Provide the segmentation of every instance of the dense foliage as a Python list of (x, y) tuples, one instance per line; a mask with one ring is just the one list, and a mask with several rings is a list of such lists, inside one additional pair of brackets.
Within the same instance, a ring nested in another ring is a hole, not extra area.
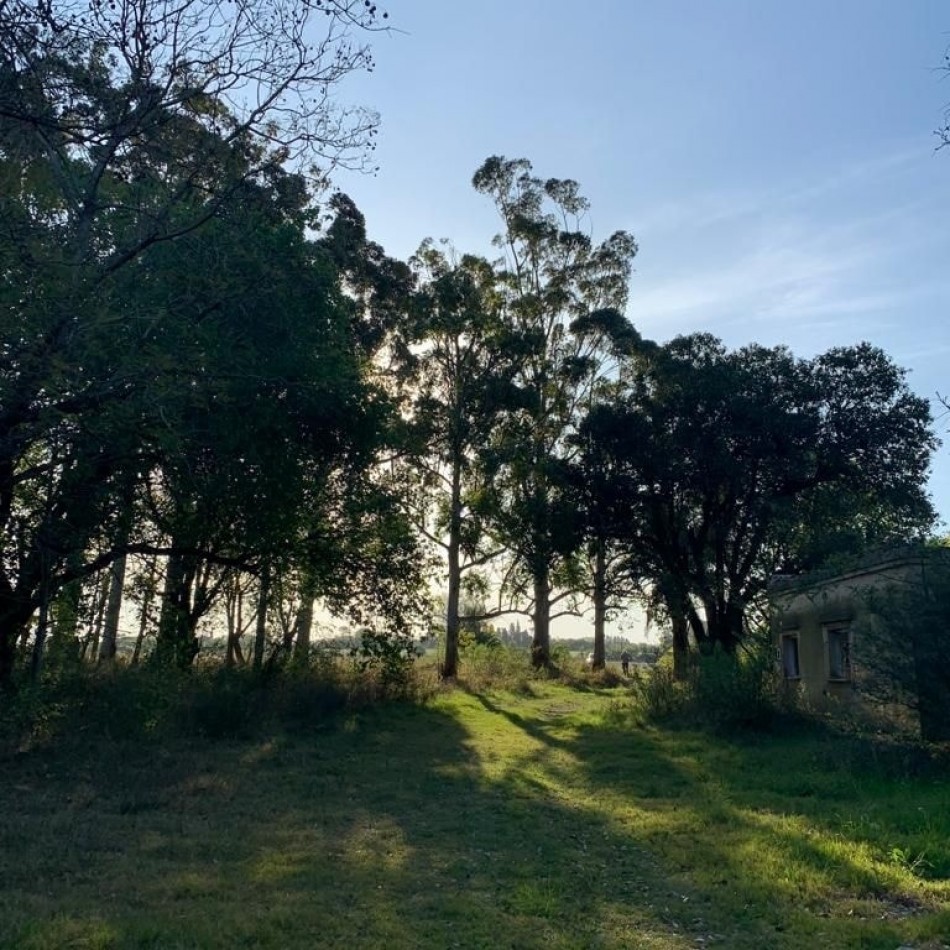
[(397, 261), (369, 238), (364, 217), (348, 197), (325, 192), (334, 162), (361, 163), (371, 151), (374, 117), (336, 105), (333, 88), (347, 73), (372, 65), (357, 36), (381, 27), (384, 16), (372, 3), (249, 0), (226, 17), (216, 0), (9, 1), (0, 10), (0, 682), (8, 683), (28, 658), (38, 678), (45, 657), (113, 659), (122, 615), (138, 629), (134, 653), (187, 669), (198, 654), (202, 628), (226, 634), (225, 661), (259, 666), (310, 656), (316, 605), (356, 626), (370, 657), (411, 657), (410, 636), (430, 622), (430, 594), (445, 589), (443, 675), (456, 675), (463, 613), (472, 624), (512, 611), (531, 618), (533, 663), (551, 665), (551, 619), (594, 606), (594, 666), (604, 665), (606, 617), (635, 597), (672, 621), (675, 644), (736, 651), (772, 571), (811, 567), (868, 545), (923, 536), (934, 518), (924, 488), (933, 439), (927, 405), (908, 391), (902, 370), (870, 344), (840, 347), (806, 361), (777, 346), (729, 349), (711, 335), (695, 334), (661, 344), (644, 340), (624, 315), (636, 242), (622, 230), (598, 244), (589, 236), (588, 205), (573, 180), (537, 177), (528, 160), (490, 156), (474, 174), (473, 186), (498, 212), (497, 261), (426, 241), (411, 261)]

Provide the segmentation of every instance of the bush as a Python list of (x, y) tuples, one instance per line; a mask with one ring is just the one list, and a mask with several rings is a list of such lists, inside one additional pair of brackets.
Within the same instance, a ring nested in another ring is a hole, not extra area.
[(590, 671), (586, 676), (588, 682), (600, 687), (612, 689), (625, 685), (628, 680), (613, 668), (608, 666), (602, 669)]
[(308, 663), (254, 670), (210, 664), (185, 670), (153, 663), (130, 667), (118, 664), (108, 669), (82, 667), (35, 685), (27, 682), (0, 702), (0, 754), (11, 754), (64, 740), (111, 740), (140, 742), (176, 736), (199, 736), (211, 739), (246, 738), (278, 725), (297, 731), (323, 727), (346, 709), (361, 708), (387, 697), (424, 699), (429, 683), (397, 654), (393, 666), (387, 654), (375, 654), (364, 669), (317, 650)]
[(762, 728), (770, 724), (776, 713), (777, 675), (771, 641), (766, 635), (748, 637), (737, 655), (730, 655), (718, 649), (707, 655), (701, 655), (691, 671), (690, 684), (691, 700), (704, 721), (715, 728), (727, 730), (746, 727)]
[(360, 645), (351, 651), (357, 670), (363, 674), (374, 674), (378, 677), (385, 694), (403, 693), (411, 687), (413, 665), (416, 658), (415, 645), (410, 634), (383, 632), (371, 629), (366, 629), (361, 632)]
[(352, 703), (351, 695), (341, 677), (335, 676), (315, 675), (310, 671), (293, 671), (280, 684), (279, 695), (275, 696), (279, 720), (289, 729), (296, 732), (305, 732), (328, 725)]
[(192, 673), (177, 713), (177, 724), (179, 732), (215, 739), (249, 737), (266, 717), (269, 696), (262, 675), (250, 670), (219, 668), (212, 670)]
[(553, 640), (550, 649), (551, 668), (569, 676), (575, 676), (587, 671), (583, 660), (575, 656), (565, 644)]
[(771, 724), (777, 712), (776, 672), (771, 641), (764, 635), (750, 637), (735, 656), (718, 649), (694, 657), (689, 676), (685, 682), (676, 682), (671, 666), (661, 664), (646, 673), (636, 672), (632, 682), (632, 688), (645, 718), (654, 721), (678, 720), (719, 730), (728, 731), (744, 728), (763, 728)]
[(919, 575), (905, 579), (901, 584), (867, 591), (864, 596), (866, 611), (855, 625), (854, 635), (861, 648), (856, 653), (859, 670), (859, 687), (865, 700), (883, 707), (904, 707), (918, 721), (922, 738), (933, 741), (950, 741), (950, 652), (946, 647), (946, 633), (950, 620), (950, 549), (939, 547), (926, 550)]
[(0, 696), (0, 753), (5, 755), (26, 750), (35, 744), (48, 740), (59, 728), (63, 714), (62, 705), (51, 701), (51, 697), (37, 686), (27, 686), (18, 690), (15, 695)]
[(686, 706), (688, 697), (687, 685), (679, 683), (674, 679), (672, 666), (658, 665), (645, 672), (635, 671), (631, 681), (631, 689), (644, 718), (649, 721), (660, 722), (669, 720), (681, 714)]

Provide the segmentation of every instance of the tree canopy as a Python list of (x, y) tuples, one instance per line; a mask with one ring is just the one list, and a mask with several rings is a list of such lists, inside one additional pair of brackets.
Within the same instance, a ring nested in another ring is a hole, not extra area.
[(0, 682), (11, 680), (19, 648), (31, 644), (37, 672), (48, 630), (73, 638), (86, 594), (113, 619), (101, 655), (111, 657), (127, 556), (149, 556), (147, 594), (162, 604), (155, 630), (160, 653), (186, 667), (196, 654), (198, 623), (219, 603), (229, 610), (229, 653), (244, 591), (255, 589), (255, 663), (262, 664), (269, 617), (282, 626), (278, 649), (307, 645), (315, 600), (362, 627), (408, 633), (428, 609), (427, 572), (446, 578), (444, 674), (456, 673), (463, 593), (486, 615), (511, 610), (532, 617), (534, 663), (549, 665), (551, 619), (595, 605), (595, 662), (603, 663), (607, 611), (632, 597), (653, 598), (700, 645), (736, 649), (748, 611), (775, 570), (808, 568), (864, 546), (923, 535), (934, 519), (924, 486), (934, 442), (927, 405), (908, 390), (902, 370), (870, 343), (838, 347), (809, 360), (756, 343), (733, 351), (706, 333), (659, 343), (644, 339), (625, 315), (636, 240), (623, 229), (595, 241), (579, 183), (536, 175), (529, 160), (490, 156), (471, 181), (497, 212), (496, 260), (426, 241), (409, 262), (387, 255), (352, 199), (326, 191), (334, 166), (369, 163), (376, 117), (337, 100), (340, 79), (373, 65), (364, 37), (386, 25), (375, 5), (344, 0), (253, 0), (227, 8), (212, 0), (60, 0), (0, 3), (0, 658)]
[(609, 486), (615, 508), (613, 519), (643, 577), (650, 579), (670, 612), (686, 618), (700, 646), (718, 644), (731, 652), (743, 637), (746, 608), (764, 591), (772, 572), (800, 568), (861, 546), (924, 535), (935, 518), (924, 487), (934, 441), (927, 402), (909, 392), (903, 373), (882, 351), (868, 344), (835, 348), (810, 360), (795, 358), (786, 348), (753, 345), (731, 351), (709, 334), (696, 334), (640, 349), (628, 371), (625, 392), (616, 401), (596, 405), (583, 423), (587, 437), (611, 458), (617, 482)]

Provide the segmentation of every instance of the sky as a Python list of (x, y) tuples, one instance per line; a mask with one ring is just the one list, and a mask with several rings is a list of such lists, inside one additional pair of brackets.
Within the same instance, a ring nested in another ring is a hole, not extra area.
[[(595, 241), (623, 228), (639, 243), (627, 315), (643, 334), (659, 341), (693, 331), (710, 331), (730, 346), (787, 344), (800, 357), (865, 340), (880, 346), (907, 370), (910, 388), (929, 400), (950, 390), (950, 148), (938, 152), (936, 135), (950, 101), (950, 77), (941, 70), (950, 40), (950, 2), (939, 0), (590, 0), (382, 0), (394, 30), (374, 36), (375, 72), (348, 80), (339, 95), (379, 111), (382, 120), (374, 176), (338, 172), (335, 181), (365, 213), (370, 236), (399, 258), (410, 255), (424, 237), (449, 238), (458, 249), (488, 255), (498, 224), (488, 199), (471, 189), (472, 173), (490, 155), (529, 159), (540, 177), (573, 178), (591, 203), (589, 226)], [(937, 450), (930, 487), (946, 531), (950, 531), (950, 448), (949, 444)], [(950, 444), (950, 415), (934, 401), (938, 429)]]

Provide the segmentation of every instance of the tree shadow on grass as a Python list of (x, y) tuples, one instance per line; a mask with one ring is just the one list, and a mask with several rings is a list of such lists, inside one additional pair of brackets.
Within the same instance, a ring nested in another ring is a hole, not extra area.
[[(750, 926), (773, 946), (783, 932), (792, 947), (799, 945), (794, 930), (805, 940), (832, 934), (836, 946), (862, 945), (892, 947), (902, 941), (900, 921), (919, 911), (920, 933), (936, 933), (950, 925), (950, 914), (940, 912), (934, 895), (915, 896), (895, 867), (884, 863), (853, 824), (835, 820), (842, 786), (834, 769), (820, 776), (783, 759), (789, 747), (780, 741), (733, 745), (693, 733), (669, 734), (641, 728), (630, 718), (562, 729), (549, 718), (523, 715), (492, 696), (477, 695), (475, 700), (547, 748), (572, 757), (571, 766), (558, 775), (558, 758), (538, 751), (532, 756), (561, 782), (577, 781), (580, 773), (588, 784), (591, 798), (613, 808), (640, 843), (663, 857), (662, 866), (665, 878), (719, 931), (731, 932), (730, 942), (738, 939), (737, 926), (748, 939)], [(795, 810), (795, 799), (776, 792), (787, 782), (811, 791), (817, 780), (822, 809)], [(829, 919), (836, 915), (848, 918), (842, 922)]]
[[(85, 757), (36, 756), (16, 766), (0, 799), (0, 851), (4, 886), (0, 943), (18, 947), (248, 947), (679, 948), (718, 945), (739, 948), (824, 946), (897, 946), (889, 923), (872, 930), (850, 921), (803, 918), (794, 904), (794, 880), (772, 880), (755, 870), (742, 850), (757, 832), (753, 809), (736, 805), (727, 778), (701, 768), (688, 746), (665, 744), (658, 733), (573, 722), (569, 713), (534, 719), (529, 704), (550, 712), (550, 701), (472, 695), (429, 707), (385, 706), (346, 720), (333, 732), (244, 742), (179, 742), (150, 748), (131, 744), (91, 750)], [(777, 849), (816, 869), (828, 862), (804, 831), (786, 829)]]
[[(381, 707), (330, 734), (252, 743), (191, 742), (149, 750), (138, 747), (91, 751), (84, 761), (38, 756), (20, 766), (14, 787), (4, 794), (0, 830), (5, 884), (0, 938), (5, 946), (30, 947), (492, 947), (689, 947), (652, 896), (665, 888), (655, 868), (603, 814), (579, 810), (511, 774), (493, 777), (484, 768), (489, 749), (456, 716), (438, 708)], [(595, 911), (610, 906), (609, 918)]]
[[(637, 812), (663, 813), (664, 820), (643, 823), (639, 837), (646, 846), (664, 854), (662, 865), (669, 881), (701, 906), (712, 908), (708, 916), (717, 929), (747, 934), (756, 928), (771, 946), (851, 946), (893, 948), (916, 937), (915, 946), (942, 947), (950, 929), (947, 888), (918, 890), (895, 866), (888, 865), (859, 829), (841, 817), (851, 808), (874, 807), (874, 794), (860, 796), (860, 777), (843, 778), (842, 769), (817, 765), (812, 744), (802, 742), (796, 759), (796, 745), (764, 736), (757, 742), (730, 742), (695, 733), (672, 733), (641, 728), (631, 719), (625, 724), (579, 727), (572, 747), (595, 794), (635, 803)], [(714, 912), (717, 907), (729, 908), (728, 918)], [(905, 806), (904, 817), (914, 810)]]

